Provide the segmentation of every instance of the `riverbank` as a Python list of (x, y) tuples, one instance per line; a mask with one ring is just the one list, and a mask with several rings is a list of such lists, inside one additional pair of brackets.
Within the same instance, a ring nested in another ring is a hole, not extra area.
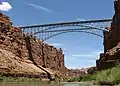
[(9, 77), (4, 76), (0, 76), (0, 82), (23, 82), (21, 83), (26, 82), (37, 82), (38, 84), (38, 82), (42, 83), (46, 83), (49, 82), (49, 79), (47, 79), (35, 78), (21, 77), (13, 77), (9, 76)]
[(81, 83), (88, 82), (92, 82), (93, 84), (102, 85), (116, 85), (120, 84), (120, 64), (118, 65), (117, 66), (110, 69), (99, 71), (95, 74), (91, 75), (87, 75), (82, 77), (76, 77), (72, 78), (66, 82), (70, 83), (73, 82), (71, 83), (76, 83), (81, 82), (79, 83), (83, 82)]

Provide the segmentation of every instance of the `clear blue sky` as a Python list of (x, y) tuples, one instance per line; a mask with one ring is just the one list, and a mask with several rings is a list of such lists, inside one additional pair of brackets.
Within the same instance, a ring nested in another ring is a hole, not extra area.
[[(8, 0), (11, 4), (13, 8), (8, 12), (3, 12), (10, 17), (14, 25), (19, 26), (25, 25), (38, 24), (51, 23), (69, 21), (78, 21), (78, 19), (83, 19), (87, 20), (92, 19), (97, 19), (112, 18), (113, 14), (114, 14), (113, 5), (113, 0)], [(63, 34), (55, 37), (46, 41), (47, 43), (52, 44), (59, 48), (59, 47), (63, 48), (65, 56), (65, 65), (70, 68), (81, 68), (86, 67), (95, 66), (95, 60), (99, 58), (99, 53), (103, 51), (103, 39), (95, 36), (83, 33), (66, 33), (68, 34)]]

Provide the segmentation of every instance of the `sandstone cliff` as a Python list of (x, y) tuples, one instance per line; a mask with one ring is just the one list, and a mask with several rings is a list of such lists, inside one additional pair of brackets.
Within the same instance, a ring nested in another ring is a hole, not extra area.
[[(66, 67), (64, 65), (64, 56), (62, 53), (62, 49), (57, 49), (53, 46), (47, 45), (49, 44), (42, 43), (40, 39), (35, 38), (28, 35), (26, 35), (22, 32), (20, 28), (14, 27), (10, 21), (9, 17), (6, 16), (1, 13), (0, 16), (0, 59), (0, 70), (7, 71), (9, 73), (19, 73), (17, 72), (28, 74), (36, 74), (41, 75), (39, 74), (44, 74), (48, 73), (53, 74), (57, 73), (58, 74), (66, 74), (68, 71)], [(43, 53), (42, 50), (42, 45), (43, 47)], [(1, 72), (3, 71), (0, 71)]]
[(100, 59), (96, 61), (97, 65), (97, 67), (99, 70), (103, 69), (110, 68), (116, 65), (117, 62), (120, 62), (120, 0), (116, 0), (114, 1), (115, 15), (113, 16), (113, 20), (111, 24), (111, 27), (108, 27), (109, 31), (108, 32), (104, 32), (104, 53), (101, 53), (100, 55)]
[(68, 70), (69, 72), (69, 76), (74, 77), (78, 77), (87, 75), (87, 69), (70, 69)]

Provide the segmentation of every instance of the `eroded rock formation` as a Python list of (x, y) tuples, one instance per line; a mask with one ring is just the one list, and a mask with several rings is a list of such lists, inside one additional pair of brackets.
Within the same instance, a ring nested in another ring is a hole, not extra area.
[(99, 70), (103, 69), (110, 68), (116, 65), (116, 63), (120, 62), (120, 0), (115, 0), (114, 3), (115, 15), (113, 16), (113, 20), (111, 24), (111, 27), (109, 27), (109, 32), (104, 32), (104, 53), (101, 53), (100, 55), (100, 59), (96, 61), (97, 65), (97, 67)]
[[(50, 73), (56, 73), (63, 74), (67, 73), (68, 70), (67, 69), (64, 65), (64, 56), (62, 52), (62, 49), (57, 49), (53, 46), (51, 46), (42, 42), (41, 40), (31, 36), (27, 35), (24, 34), (20, 29), (21, 28), (14, 27), (11, 22), (9, 18), (1, 13), (0, 16), (0, 59), (0, 70), (6, 68), (10, 71), (8, 72), (12, 72), (14, 73), (18, 71), (24, 73), (36, 74), (37, 73), (45, 73), (43, 72), (48, 71)], [(9, 54), (7, 55), (8, 54), (6, 53), (11, 53)], [(42, 48), (43, 49), (43, 53), (42, 50)], [(5, 55), (2, 54), (7, 54)], [(42, 47), (43, 45), (43, 48)]]
[(83, 69), (85, 68), (81, 69), (71, 69), (67, 70), (69, 71), (69, 76), (74, 77), (78, 77), (87, 75), (87, 69)]

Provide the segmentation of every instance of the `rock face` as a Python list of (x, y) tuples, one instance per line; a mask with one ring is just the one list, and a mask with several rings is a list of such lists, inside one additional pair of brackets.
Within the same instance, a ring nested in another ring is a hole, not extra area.
[(87, 69), (87, 73), (90, 74), (95, 74), (97, 72), (97, 68), (95, 67), (91, 67)]
[(20, 58), (16, 56), (12, 53), (8, 51), (0, 49), (0, 75), (2, 72), (2, 74), (17, 75), (21, 75), (25, 76), (29, 75), (34, 76), (38, 76), (45, 75), (47, 78), (47, 76), (46, 72), (45, 72), (39, 68), (34, 65), (32, 61), (28, 60), (24, 61), (26, 60), (23, 60)]
[(77, 77), (84, 76), (87, 74), (87, 69), (71, 69), (67, 70), (69, 71), (69, 76), (73, 77)]
[[(62, 49), (57, 49), (53, 46), (51, 46), (42, 42), (42, 41), (38, 39), (28, 35), (26, 35), (19, 29), (21, 28), (14, 27), (10, 21), (9, 17), (6, 16), (2, 14), (0, 14), (0, 49), (2, 50), (6, 50), (4, 51), (10, 52), (16, 57), (18, 57), (14, 59), (19, 60), (22, 62), (23, 61), (31, 61), (33, 65), (39, 67), (47, 69), (51, 69), (55, 71), (59, 71), (62, 75), (63, 74), (67, 73), (68, 70), (67, 69), (64, 65), (64, 55), (62, 53)], [(7, 58), (11, 58), (12, 60), (11, 56), (9, 57), (9, 56)], [(11, 63), (13, 63), (13, 61), (8, 62)], [(5, 57), (0, 57), (0, 58), (4, 58)], [(12, 70), (13, 69), (9, 70), (12, 71)], [(43, 48), (43, 53), (42, 51)], [(7, 59), (6, 62), (7, 64)], [(16, 68), (15, 70), (17, 70)]]
[(97, 69), (101, 70), (102, 69), (110, 68), (116, 65), (117, 62), (120, 62), (120, 0), (115, 0), (114, 3), (115, 15), (113, 16), (113, 20), (111, 24), (111, 27), (108, 27), (109, 32), (108, 30), (108, 32), (104, 32), (104, 53), (101, 53), (100, 55), (100, 59), (96, 61), (97, 65)]

